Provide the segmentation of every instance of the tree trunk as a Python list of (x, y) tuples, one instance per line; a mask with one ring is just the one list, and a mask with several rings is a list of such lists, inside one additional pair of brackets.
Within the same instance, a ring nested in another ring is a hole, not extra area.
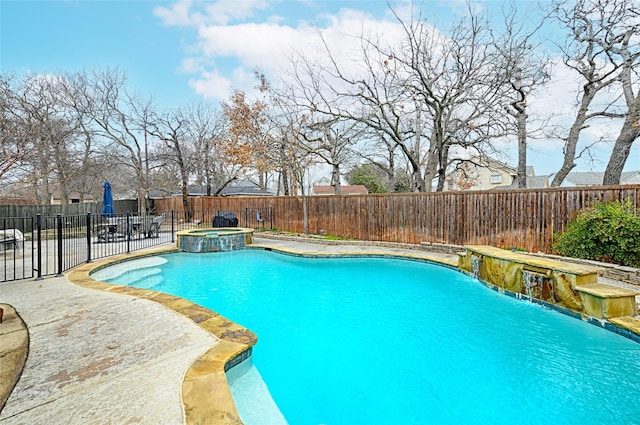
[(188, 173), (185, 166), (182, 157), (182, 152), (179, 145), (176, 140), (176, 143), (175, 143), (180, 169), (182, 192), (182, 197), (183, 211), (185, 211), (185, 220), (190, 223), (193, 217), (193, 212), (190, 206), (189, 200), (188, 187)]
[(527, 165), (527, 116), (525, 110), (517, 112), (518, 149), (518, 157), (517, 180), (518, 188), (522, 189), (527, 187), (527, 175), (526, 171)]
[(440, 192), (444, 191), (444, 187), (446, 179), (446, 170), (448, 162), (449, 145), (444, 145), (440, 151), (438, 170), (438, 176), (437, 191)]
[(332, 164), (331, 184), (334, 188), (334, 194), (338, 195), (341, 194), (340, 173), (339, 164)]
[(303, 206), (303, 228), (304, 234), (309, 234), (309, 223), (308, 204), (307, 199), (306, 192), (304, 188), (304, 185), (301, 185), (302, 202)]
[(615, 185), (620, 184), (621, 174), (629, 155), (632, 144), (640, 137), (640, 125), (639, 121), (640, 109), (640, 101), (636, 101), (639, 106), (635, 108), (635, 114), (630, 113), (627, 117), (613, 148), (603, 179), (603, 185)]
[(579, 137), (587, 119), (587, 114), (589, 106), (597, 91), (588, 83), (584, 88), (584, 92), (581, 101), (580, 107), (576, 116), (576, 118), (570, 129), (569, 134), (565, 142), (564, 153), (564, 159), (563, 164), (558, 172), (554, 177), (551, 183), (551, 187), (556, 187), (560, 186), (568, 174), (576, 165), (574, 161)]
[(285, 196), (290, 196), (289, 180), (287, 171), (286, 167), (283, 167), (281, 174), (281, 178), (284, 195)]

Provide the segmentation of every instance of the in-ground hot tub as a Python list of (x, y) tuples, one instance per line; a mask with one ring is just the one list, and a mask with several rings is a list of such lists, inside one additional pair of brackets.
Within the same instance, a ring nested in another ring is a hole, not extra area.
[(229, 251), (242, 249), (247, 245), (252, 243), (254, 229), (248, 228), (212, 228), (210, 229), (204, 229), (181, 231), (177, 232), (177, 245), (180, 250), (186, 252), (200, 253), (211, 252)]

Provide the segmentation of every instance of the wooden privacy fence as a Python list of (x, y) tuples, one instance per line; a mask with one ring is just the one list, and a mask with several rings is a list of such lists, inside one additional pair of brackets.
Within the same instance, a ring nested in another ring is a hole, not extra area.
[[(80, 215), (89, 213), (100, 214), (102, 207), (102, 201), (97, 202), (67, 204), (59, 205), (37, 205), (15, 204), (0, 205), (0, 218), (7, 217), (34, 217), (38, 214), (45, 216), (54, 216), (58, 214), (65, 216), (70, 215)], [(116, 213), (137, 212), (137, 200), (118, 200), (114, 201), (114, 208)]]
[[(637, 215), (640, 208), (640, 185), (610, 186), (517, 190), (363, 195), (308, 196), (309, 231), (316, 234), (322, 233), (360, 240), (397, 242), (417, 244), (423, 242), (463, 245), (469, 244), (488, 245), (509, 249), (516, 248), (534, 252), (551, 252), (553, 234), (564, 231), (568, 222), (578, 211), (601, 201), (630, 199)], [(248, 208), (273, 208), (273, 226), (278, 229), (299, 232), (304, 230), (302, 197), (193, 197), (189, 200), (192, 210), (215, 211), (221, 210), (238, 211)], [(155, 199), (156, 211), (182, 210), (182, 198)]]

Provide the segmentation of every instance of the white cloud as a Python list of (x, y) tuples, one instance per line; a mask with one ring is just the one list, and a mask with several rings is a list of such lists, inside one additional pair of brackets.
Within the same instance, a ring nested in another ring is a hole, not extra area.
[[(236, 20), (243, 20), (254, 16), (256, 11), (264, 10), (269, 8), (269, 3), (264, 0), (220, 1), (212, 2), (208, 2), (188, 0), (178, 0), (169, 7), (160, 6), (155, 8), (153, 13), (162, 20), (163, 24), (169, 26), (198, 26), (211, 24), (220, 25), (226, 25), (230, 22)], [(202, 7), (202, 11), (196, 10)]]
[(287, 46), (300, 35), (289, 27), (270, 24), (262, 24), (248, 23), (231, 26), (207, 26), (200, 29), (199, 34), (201, 51), (207, 58), (224, 57), (236, 57), (243, 63), (253, 66), (260, 64), (268, 64), (287, 52)]
[[(358, 34), (383, 34), (387, 38), (400, 37), (401, 29), (397, 23), (387, 20), (377, 20), (363, 12), (344, 8), (334, 15), (325, 13), (317, 15), (313, 21), (299, 21), (297, 26), (284, 25), (280, 16), (267, 16), (263, 22), (241, 22), (233, 25), (228, 22), (250, 16), (255, 11), (266, 6), (266, 2), (227, 2), (208, 4), (206, 8), (205, 19), (193, 18), (198, 16), (189, 0), (180, 0), (174, 6), (155, 12), (167, 22), (189, 23), (198, 29), (196, 44), (191, 46), (190, 56), (184, 59), (180, 68), (181, 72), (197, 74), (192, 83), (197, 92), (211, 98), (225, 98), (220, 95), (229, 91), (220, 90), (220, 86), (233, 87), (250, 93), (256, 84), (252, 71), (257, 68), (268, 74), (286, 68), (291, 58), (301, 52), (312, 57), (326, 58), (319, 31), (335, 56), (346, 64), (353, 56), (354, 49), (361, 50)], [(171, 15), (168, 11), (173, 11), (175, 15)], [(222, 79), (228, 80), (222, 85)]]
[(153, 10), (153, 14), (161, 19), (163, 24), (169, 26), (188, 26), (197, 25), (204, 21), (204, 17), (198, 13), (192, 13), (191, 10), (193, 4), (192, 0), (179, 0), (169, 7), (165, 7), (161, 6), (157, 7)]
[(206, 4), (205, 8), (208, 18), (208, 22), (215, 24), (225, 25), (234, 20), (240, 20), (253, 17), (256, 11), (268, 9), (269, 5), (267, 1), (255, 0), (245, 0), (239, 1), (220, 1)]
[(180, 72), (189, 74), (193, 74), (204, 71), (204, 69), (199, 58), (195, 57), (186, 57), (182, 62), (179, 69)]
[(199, 77), (190, 80), (189, 84), (195, 91), (197, 93), (201, 95), (205, 98), (218, 99), (224, 99), (229, 97), (233, 93), (233, 88), (229, 79), (222, 75), (216, 70), (211, 71), (205, 71), (200, 73)]

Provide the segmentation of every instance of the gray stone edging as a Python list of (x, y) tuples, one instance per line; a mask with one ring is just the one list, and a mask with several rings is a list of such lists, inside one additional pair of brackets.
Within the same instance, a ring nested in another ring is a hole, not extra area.
[[(330, 240), (324, 239), (320, 236), (311, 235), (307, 236), (283, 235), (256, 232), (255, 236), (269, 239), (315, 243), (329, 245), (347, 245), (374, 246), (426, 251), (448, 254), (456, 254), (464, 249), (465, 246), (424, 242), (417, 244), (400, 243), (394, 242), (372, 241), (344, 240)], [(595, 266), (603, 269), (602, 277), (622, 282), (640, 287), (640, 269), (597, 261), (572, 258), (539, 252), (537, 253), (527, 253), (535, 256), (571, 262), (579, 264)]]

